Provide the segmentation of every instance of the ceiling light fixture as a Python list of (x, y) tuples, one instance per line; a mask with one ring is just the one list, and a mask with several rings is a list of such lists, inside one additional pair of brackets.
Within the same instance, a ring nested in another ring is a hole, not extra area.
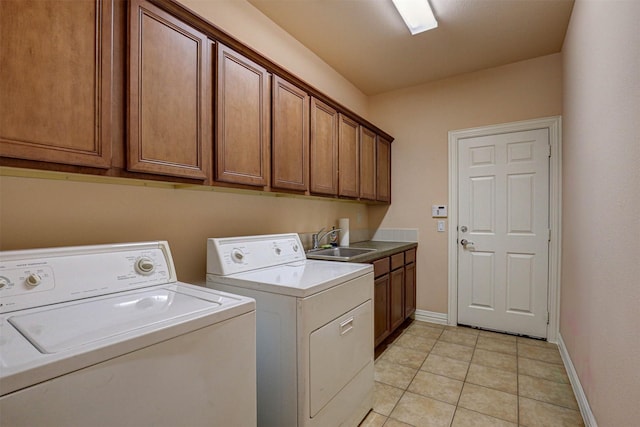
[(435, 28), (437, 28), (438, 24), (431, 8), (428, 0), (391, 0), (400, 14), (411, 33), (413, 35)]

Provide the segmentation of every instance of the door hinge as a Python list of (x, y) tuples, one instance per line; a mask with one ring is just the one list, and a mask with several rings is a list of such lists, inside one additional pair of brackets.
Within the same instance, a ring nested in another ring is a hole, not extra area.
[(548, 326), (550, 322), (550, 317), (549, 312), (547, 312), (546, 323)]
[(552, 148), (550, 144), (548, 146), (548, 157), (551, 158), (552, 154)]
[(548, 242), (552, 241), (551, 240), (551, 229), (548, 229)]

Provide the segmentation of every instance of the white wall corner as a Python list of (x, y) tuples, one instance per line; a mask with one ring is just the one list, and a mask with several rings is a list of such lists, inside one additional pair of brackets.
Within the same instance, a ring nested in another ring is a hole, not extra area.
[(422, 310), (417, 309), (415, 312), (415, 320), (443, 325), (447, 325), (448, 320), (446, 313), (441, 313)]
[(582, 417), (586, 427), (597, 427), (597, 422), (592, 412), (576, 371), (572, 362), (570, 356), (560, 333), (558, 332), (557, 338), (560, 354), (562, 359), (575, 395)]

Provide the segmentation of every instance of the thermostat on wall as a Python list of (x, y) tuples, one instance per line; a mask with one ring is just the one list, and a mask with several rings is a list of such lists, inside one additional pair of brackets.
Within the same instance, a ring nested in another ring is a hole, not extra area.
[(436, 218), (437, 217), (447, 217), (447, 206), (445, 205), (432, 205), (432, 217)]

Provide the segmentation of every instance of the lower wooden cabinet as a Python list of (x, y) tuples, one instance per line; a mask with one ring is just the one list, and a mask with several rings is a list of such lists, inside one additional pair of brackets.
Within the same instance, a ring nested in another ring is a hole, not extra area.
[(396, 254), (373, 261), (374, 273), (374, 341), (375, 346), (379, 345), (386, 338), (408, 318), (416, 312), (416, 266), (415, 261), (416, 249), (413, 248)]
[(405, 296), (404, 309), (405, 317), (408, 317), (414, 314), (416, 310), (416, 266), (415, 262), (405, 265), (404, 269), (405, 281)]
[(390, 289), (390, 278), (388, 273), (375, 279), (374, 284), (374, 334), (375, 340), (374, 345), (376, 346), (390, 334), (390, 307), (389, 303)]
[(390, 295), (390, 329), (393, 330), (400, 326), (405, 319), (404, 312), (404, 283), (405, 279), (404, 270), (404, 266), (392, 271), (390, 275), (391, 286)]

